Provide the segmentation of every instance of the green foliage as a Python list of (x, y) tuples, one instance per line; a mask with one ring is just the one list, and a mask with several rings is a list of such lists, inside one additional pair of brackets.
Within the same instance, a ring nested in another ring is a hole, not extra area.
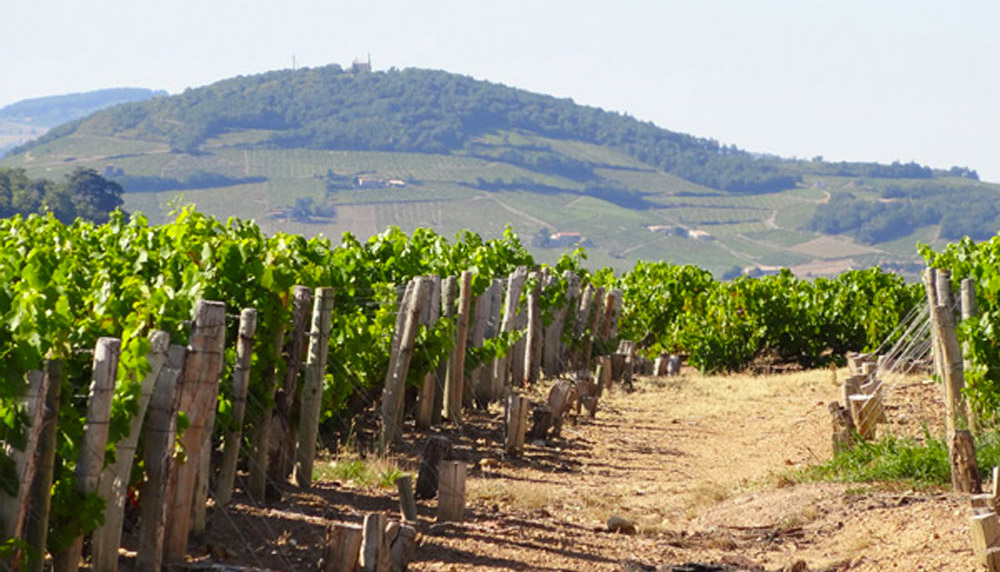
[[(933, 437), (925, 430), (922, 440), (889, 436), (871, 442), (859, 441), (850, 449), (840, 452), (828, 461), (800, 472), (796, 477), (807, 480), (826, 480), (842, 482), (902, 482), (919, 486), (941, 486), (950, 483), (950, 468), (947, 444), (944, 440)], [(989, 432), (977, 439), (976, 455), (982, 478), (988, 478), (989, 471), (1000, 462), (1000, 433)]]
[(616, 279), (607, 272), (597, 273), (595, 283), (622, 289), (624, 301), (619, 331), (623, 338), (635, 340), (651, 356), (663, 351), (688, 354), (690, 363), (703, 371), (738, 370), (763, 353), (774, 354), (782, 360), (813, 366), (852, 350), (870, 350), (889, 338), (900, 320), (921, 297), (919, 286), (905, 284), (899, 276), (876, 269), (848, 272), (835, 279), (818, 278), (813, 282), (797, 279), (786, 269), (778, 275), (758, 278), (740, 277), (730, 282), (716, 282), (708, 272), (695, 267), (639, 262), (633, 270)]
[(950, 468), (946, 443), (925, 433), (924, 442), (919, 442), (913, 439), (888, 436), (874, 442), (860, 441), (850, 449), (841, 452), (825, 463), (805, 470), (799, 477), (811, 480), (829, 480), (843, 482), (884, 482), (903, 481), (912, 485), (935, 486), (947, 484), (950, 480)]
[(45, 179), (35, 180), (28, 178), (24, 169), (0, 169), (0, 217), (8, 217), (18, 213), (22, 215), (52, 213), (60, 220), (69, 223), (78, 217), (95, 222), (108, 222), (111, 212), (123, 205), (121, 186), (100, 176), (93, 169), (77, 168), (61, 183), (54, 183)]
[(1000, 239), (999, 235), (978, 244), (967, 237), (950, 245), (940, 252), (936, 252), (926, 245), (921, 246), (921, 253), (931, 267), (950, 270), (956, 288), (964, 278), (971, 278), (975, 284), (978, 315), (960, 323), (957, 329), (959, 338), (965, 347), (965, 356), (971, 364), (965, 371), (966, 395), (979, 415), (995, 422), (997, 409), (1000, 405), (1000, 346), (995, 341), (1000, 328)]
[(882, 200), (859, 199), (850, 193), (837, 193), (828, 202), (819, 205), (809, 225), (810, 229), (829, 234), (849, 234), (862, 243), (873, 244), (890, 241), (910, 234), (916, 226), (940, 224), (940, 237), (948, 239), (959, 239), (966, 235), (978, 240), (990, 238), (1000, 226), (1000, 195), (994, 190), (981, 187), (976, 180), (958, 183), (924, 182), (920, 184), (891, 185), (882, 190)]

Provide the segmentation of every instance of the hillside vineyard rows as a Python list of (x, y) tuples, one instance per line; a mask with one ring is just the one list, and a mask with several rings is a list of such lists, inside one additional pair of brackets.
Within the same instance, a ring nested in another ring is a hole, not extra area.
[[(639, 353), (650, 359), (665, 353), (681, 354), (702, 371), (740, 370), (762, 356), (812, 367), (839, 359), (843, 352), (871, 350), (891, 338), (896, 325), (920, 302), (920, 288), (878, 269), (849, 272), (835, 279), (799, 280), (789, 273), (720, 283), (698, 267), (643, 262), (621, 276), (607, 269), (591, 273), (580, 266), (582, 251), (564, 255), (554, 267), (537, 264), (512, 231), (493, 241), (465, 231), (452, 241), (423, 228), (409, 235), (393, 228), (363, 243), (346, 234), (337, 246), (325, 239), (281, 234), (266, 236), (255, 223), (233, 219), (225, 223), (185, 208), (172, 223), (153, 227), (140, 215), (111, 214), (109, 222), (62, 224), (51, 215), (0, 220), (0, 354), (4, 363), (0, 399), (0, 489), (4, 505), (2, 557), (39, 568), (45, 552), (66, 569), (75, 567), (83, 537), (101, 526), (110, 500), (84, 466), (105, 470), (137, 452), (145, 380), (152, 370), (169, 367), (173, 346), (204, 352), (216, 373), (203, 380), (209, 405), (183, 401), (176, 428), (190, 439), (200, 430), (207, 448), (239, 451), (240, 456), (256, 455), (275, 414), (298, 422), (290, 404), (314, 383), (320, 436), (352, 426), (378, 397), (395, 374), (419, 390), (423, 379), (453, 358), (460, 323), (457, 305), (493, 303), (494, 323), (478, 325), (478, 340), (463, 349), (464, 373), (470, 373), (507, 361), (528, 330), (514, 326), (517, 316), (539, 322), (566, 346), (574, 367), (590, 369), (590, 355), (606, 355), (623, 340), (635, 341)], [(42, 439), (42, 402), (58, 402), (58, 421), (50, 453), (51, 505), (47, 520), (39, 523), (10, 509), (32, 495), (23, 484), (24, 451)], [(465, 301), (442, 290), (443, 305), (432, 303), (418, 326), (404, 320), (401, 310), (424, 275), (452, 285), (462, 276)], [(323, 343), (310, 338), (308, 351), (292, 337), (309, 320), (302, 286), (315, 292)], [(118, 489), (134, 491), (158, 475), (137, 457)], [(99, 415), (105, 433), (97, 452), (87, 449), (94, 433), (94, 395), (109, 393), (108, 409)], [(97, 387), (97, 369), (110, 347), (120, 348), (117, 364), (109, 367), (105, 389)], [(606, 296), (621, 303), (616, 330), (598, 319)], [(481, 405), (502, 396), (495, 386), (474, 395)], [(950, 250), (934, 259), (940, 265), (969, 259)], [(234, 394), (234, 379), (246, 374), (246, 395)], [(246, 311), (256, 312), (255, 333), (247, 333)], [(508, 277), (520, 285), (499, 302)], [(253, 356), (234, 342), (253, 337)], [(533, 376), (521, 369), (512, 386)], [(225, 340), (225, 348), (210, 349), (210, 340)], [(209, 324), (200, 312), (215, 311)], [(45, 538), (43, 547), (25, 538)], [(405, 328), (409, 342), (399, 342)]]

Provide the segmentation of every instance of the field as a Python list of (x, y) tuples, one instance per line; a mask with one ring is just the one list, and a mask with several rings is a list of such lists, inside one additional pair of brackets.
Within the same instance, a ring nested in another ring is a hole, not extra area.
[[(589, 267), (611, 266), (620, 270), (628, 269), (638, 260), (661, 260), (698, 264), (718, 275), (735, 269), (790, 267), (802, 274), (825, 274), (863, 265), (902, 264), (915, 262), (917, 241), (935, 243), (936, 227), (918, 228), (911, 235), (872, 249), (845, 238), (820, 238), (806, 227), (816, 207), (837, 192), (851, 192), (862, 198), (878, 194), (849, 178), (808, 178), (800, 188), (760, 195), (735, 195), (713, 191), (645, 165), (626, 155), (597, 145), (507, 132), (485, 136), (477, 142), (489, 146), (535, 146), (595, 165), (594, 173), (602, 179), (643, 193), (648, 208), (628, 208), (582, 195), (583, 183), (568, 178), (465, 154), (439, 154), (280, 149), (252, 146), (268, 137), (268, 131), (236, 131), (205, 142), (199, 155), (173, 154), (165, 144), (76, 134), (36, 148), (26, 155), (6, 158), (1, 165), (25, 168), (31, 176), (59, 178), (79, 166), (122, 169), (127, 175), (164, 177), (183, 180), (195, 173), (217, 173), (231, 178), (264, 177), (266, 182), (216, 188), (152, 193), (133, 190), (126, 194), (125, 209), (144, 212), (152, 222), (166, 221), (175, 205), (193, 202), (199, 210), (221, 217), (253, 218), (268, 230), (337, 237), (348, 230), (363, 239), (394, 225), (406, 230), (429, 225), (448, 236), (467, 228), (488, 237), (497, 237), (510, 225), (527, 243), (541, 233), (577, 232), (585, 236)], [(407, 181), (406, 187), (326, 190), (324, 178), (329, 171), (347, 177)], [(333, 206), (336, 216), (293, 221), (286, 213), (300, 198)], [(550, 248), (532, 247), (540, 261), (552, 262), (569, 246), (559, 245)], [(482, 181), (503, 183), (503, 190), (488, 190), (476, 186)]]

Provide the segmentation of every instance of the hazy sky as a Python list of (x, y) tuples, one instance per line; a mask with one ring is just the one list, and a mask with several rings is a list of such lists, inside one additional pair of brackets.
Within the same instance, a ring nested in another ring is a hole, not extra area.
[(937, 167), (964, 165), (977, 169), (985, 180), (1000, 181), (1000, 160), (995, 143), (1000, 137), (1000, 77), (996, 63), (1000, 52), (1000, 3), (994, 0), (953, 2), (914, 0), (752, 0), (480, 1), (198, 0), (147, 1), (143, 0), (4, 0), (0, 13), (0, 106), (31, 97), (122, 86), (165, 89), (173, 93), (221, 79), (291, 66), (293, 53), (299, 66), (345, 65), (370, 53), (375, 69), (414, 67), (442, 69), (622, 112), (669, 129), (711, 138), (752, 151), (835, 160), (915, 161)]

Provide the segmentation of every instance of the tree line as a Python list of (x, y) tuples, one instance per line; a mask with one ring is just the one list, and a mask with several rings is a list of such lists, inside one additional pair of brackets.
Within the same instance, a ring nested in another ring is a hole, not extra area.
[(110, 213), (123, 204), (122, 188), (118, 183), (104, 178), (93, 169), (78, 168), (69, 174), (60, 182), (46, 179), (31, 179), (23, 169), (0, 168), (0, 219), (18, 214), (23, 215), (52, 213), (60, 222), (69, 223), (78, 218), (99, 223), (107, 222)]

